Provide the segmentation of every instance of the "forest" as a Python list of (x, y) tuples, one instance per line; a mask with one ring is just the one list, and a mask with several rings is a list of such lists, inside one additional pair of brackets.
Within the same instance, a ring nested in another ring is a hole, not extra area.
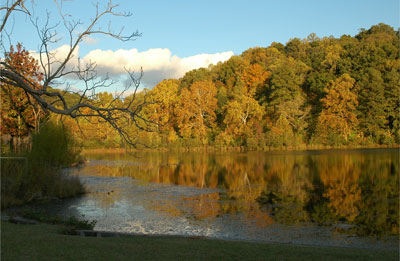
[[(150, 90), (146, 89), (126, 97), (116, 97), (112, 93), (100, 92), (87, 98), (87, 102), (101, 108), (132, 103), (141, 109), (139, 117), (148, 124), (148, 128), (141, 128), (129, 121), (123, 124), (126, 132), (136, 143), (138, 148), (170, 148), (211, 146), (216, 147), (245, 147), (249, 149), (282, 148), (306, 148), (310, 146), (355, 147), (360, 146), (393, 145), (400, 143), (399, 108), (400, 33), (387, 24), (377, 24), (368, 29), (363, 29), (355, 36), (344, 35), (339, 38), (329, 37), (320, 38), (312, 32), (306, 39), (291, 38), (285, 45), (274, 42), (269, 46), (251, 48), (225, 62), (187, 72), (181, 79), (165, 79)], [(100, 117), (80, 117), (74, 118), (46, 112), (20, 89), (1, 83), (1, 129), (2, 137), (8, 135), (15, 144), (37, 131), (42, 122), (50, 121), (68, 126), (78, 143), (85, 148), (124, 148), (126, 143), (117, 130)], [(6, 53), (5, 62), (18, 69), (27, 79), (40, 85), (42, 78), (37, 61), (20, 45)], [(67, 103), (75, 104), (80, 97), (70, 93), (64, 93)]]

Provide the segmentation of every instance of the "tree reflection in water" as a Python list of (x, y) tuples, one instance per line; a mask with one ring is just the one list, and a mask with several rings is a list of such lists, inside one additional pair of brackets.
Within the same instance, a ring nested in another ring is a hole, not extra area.
[[(185, 198), (182, 202), (157, 205), (156, 210), (178, 216), (182, 211), (180, 204), (196, 219), (214, 218), (229, 213), (244, 213), (247, 218), (263, 228), (275, 222), (289, 224), (304, 222), (313, 222), (325, 225), (343, 222), (356, 225), (354, 231), (361, 235), (399, 234), (399, 150), (391, 150), (363, 150), (320, 152), (266, 153), (259, 152), (239, 153), (145, 153), (136, 158), (125, 154), (118, 154), (105, 156), (89, 155), (93, 162), (85, 166), (81, 173), (93, 175), (120, 177), (124, 176), (131, 177), (144, 183), (155, 183), (179, 185), (191, 187), (221, 189), (223, 193), (202, 194), (198, 196)], [(112, 202), (120, 200), (117, 190), (104, 196), (104, 207), (111, 206)], [(233, 200), (224, 200), (225, 197)]]

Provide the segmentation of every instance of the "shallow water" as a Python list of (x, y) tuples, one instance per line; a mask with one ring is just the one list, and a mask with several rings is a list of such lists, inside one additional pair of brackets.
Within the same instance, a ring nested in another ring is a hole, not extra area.
[(398, 249), (398, 241), (394, 234), (398, 233), (399, 151), (395, 149), (381, 150), (358, 150), (310, 152), (270, 153), (255, 152), (249, 153), (144, 153), (133, 156), (124, 154), (88, 155), (89, 162), (83, 167), (70, 170), (71, 175), (78, 175), (90, 193), (80, 198), (61, 202), (50, 207), (50, 212), (67, 216), (74, 215), (98, 221), (95, 228), (99, 230), (146, 234), (160, 234), (201, 236), (224, 239), (334, 246)]

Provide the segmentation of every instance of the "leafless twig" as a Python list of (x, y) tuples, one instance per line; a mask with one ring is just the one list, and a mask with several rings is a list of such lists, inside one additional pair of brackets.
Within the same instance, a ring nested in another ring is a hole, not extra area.
[[(144, 71), (140, 71), (140, 77), (135, 77), (134, 72), (125, 68), (130, 81), (121, 92), (116, 93), (112, 101), (106, 106), (97, 105), (90, 101), (98, 88), (110, 87), (117, 82), (106, 75), (102, 77), (98, 74), (94, 61), (83, 64), (75, 54), (79, 45), (85, 37), (96, 35), (104, 35), (124, 42), (133, 40), (142, 35), (137, 31), (124, 35), (124, 28), (114, 31), (109, 21), (106, 31), (100, 28), (99, 23), (107, 17), (129, 17), (130, 13), (116, 12), (118, 6), (109, 1), (105, 8), (101, 9), (97, 3), (94, 7), (95, 13), (84, 28), (85, 23), (79, 20), (75, 20), (69, 15), (63, 13), (62, 1), (54, 1), (58, 9), (59, 21), (54, 24), (50, 23), (50, 13), (47, 12), (47, 16), (44, 25), (40, 26), (38, 19), (32, 15), (34, 10), (29, 11), (25, 6), (23, 0), (13, 0), (0, 5), (0, 11), (5, 11), (5, 15), (0, 22), (0, 34), (4, 31), (10, 16), (15, 12), (22, 12), (28, 17), (37, 33), (40, 41), (38, 53), (38, 59), (44, 78), (40, 88), (36, 86), (16, 70), (2, 60), (0, 64), (0, 82), (6, 84), (23, 89), (27, 95), (36, 101), (44, 110), (74, 118), (85, 117), (98, 117), (111, 125), (122, 137), (127, 143), (134, 146), (140, 143), (136, 138), (128, 135), (127, 127), (133, 124), (140, 130), (152, 131), (155, 124), (144, 117), (141, 112), (148, 103), (145, 98), (140, 101), (136, 101), (139, 85)], [(66, 56), (61, 59), (50, 49), (52, 45), (63, 40), (61, 35), (68, 35), (68, 48)], [(74, 92), (70, 90), (70, 84), (66, 81), (67, 77), (76, 79), (84, 86), (83, 90)], [(68, 91), (79, 95), (78, 103), (69, 105), (64, 96)], [(123, 100), (124, 95), (127, 91), (133, 89), (133, 94), (123, 102), (116, 102)], [(63, 92), (50, 88), (61, 84), (65, 87)], [(60, 26), (66, 34), (59, 34)]]

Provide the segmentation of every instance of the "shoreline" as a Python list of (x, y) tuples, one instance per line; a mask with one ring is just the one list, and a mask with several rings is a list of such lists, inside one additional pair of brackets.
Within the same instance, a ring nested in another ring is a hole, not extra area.
[[(307, 237), (304, 238), (302, 243), (295, 240), (299, 239), (296, 236), (294, 241), (289, 238), (285, 241), (273, 240), (274, 239), (265, 240), (211, 236), (201, 235), (157, 233), (144, 233), (138, 232), (107, 230), (102, 229), (84, 230), (84, 229), (77, 230), (79, 235), (83, 237), (123, 237), (127, 236), (138, 237), (180, 238), (185, 239), (199, 239), (220, 241), (249, 243), (285, 245), (301, 247), (330, 248), (362, 249), (366, 250), (389, 251), (396, 251), (399, 241), (396, 235), (388, 234), (381, 236), (360, 236), (349, 234), (344, 230), (339, 234), (349, 237), (354, 237), (364, 242), (360, 244), (353, 244), (349, 245), (326, 243), (322, 244), (317, 241), (310, 242), (304, 241)], [(50, 205), (55, 202), (61, 202), (69, 199), (57, 199), (59, 200), (44, 202), (35, 202), (31, 204), (8, 208), (1, 211), (1, 221), (13, 223), (10, 219), (15, 219), (17, 224), (24, 225), (35, 225), (42, 224), (58, 226), (62, 226), (63, 223), (50, 223), (45, 220), (52, 220), (58, 215), (47, 215), (46, 212), (37, 212), (38, 210), (43, 209), (43, 206)], [(41, 213), (48, 219), (38, 219), (21, 215), (21, 210), (35, 213)], [(64, 220), (68, 220), (68, 216), (64, 216)], [(339, 222), (337, 225), (333, 224), (332, 227), (340, 225)], [(302, 225), (307, 225), (307, 223), (302, 223)], [(323, 225), (317, 225), (323, 227)], [(385, 244), (380, 243), (385, 242)]]
[(338, 247), (315, 246), (271, 243), (265, 243), (221, 240), (196, 237), (131, 235), (116, 237), (88, 237), (65, 235), (59, 233), (60, 226), (44, 224), (28, 225), (15, 224), (2, 221), (1, 226), (2, 234), (1, 257), (8, 260), (24, 259), (28, 258), (36, 260), (42, 260), (47, 258), (75, 260), (80, 258), (102, 260), (162, 259), (166, 260), (175, 259), (215, 259), (270, 260), (278, 258), (288, 260), (353, 260), (357, 259), (366, 260), (398, 260), (399, 250), (370, 249)]
[[(204, 236), (183, 235), (177, 234), (149, 234), (130, 232), (119, 232), (103, 230), (76, 230), (77, 234), (75, 235), (68, 235), (70, 236), (106, 238), (115, 237), (113, 238), (128, 237), (135, 237), (158, 238), (168, 239), (172, 238), (183, 239), (197, 239), (215, 241), (229, 242), (246, 243), (252, 243), (270, 245), (301, 247), (331, 248), (357, 249), (362, 250), (394, 251), (399, 250), (396, 248), (387, 248), (379, 247), (375, 248), (356, 246), (345, 246), (323, 245), (311, 244), (303, 243), (281, 242), (277, 241), (247, 240), (237, 239), (223, 238)], [(5, 222), (12, 223), (18, 225), (38, 225), (63, 226), (59, 224), (53, 224), (25, 218), (18, 216), (11, 218), (8, 216), (1, 216), (1, 222)]]
[[(393, 248), (388, 248), (380, 247), (372, 248), (364, 246), (346, 246), (324, 245), (302, 243), (284, 242), (275, 241), (271, 240), (270, 241), (256, 240), (251, 240), (228, 238), (222, 238), (206, 236), (181, 235), (179, 234), (149, 234), (130, 232), (118, 232), (103, 230), (79, 230), (79, 236), (88, 237), (125, 237), (123, 236), (131, 237), (146, 237), (167, 238), (196, 239), (213, 240), (229, 242), (248, 243), (253, 243), (270, 245), (270, 244), (287, 246), (304, 247), (332, 248), (358, 249), (363, 250), (372, 250), (395, 251), (399, 249), (395, 247)], [(384, 241), (390, 240), (391, 239), (385, 238)], [(373, 239), (378, 240), (377, 237)]]
[(272, 147), (268, 146), (264, 147), (256, 147), (258, 148), (241, 146), (223, 147), (213, 146), (191, 147), (165, 148), (155, 148), (137, 149), (131, 148), (127, 149), (123, 148), (104, 148), (82, 149), (81, 155), (90, 154), (101, 154), (126, 153), (149, 152), (294, 152), (317, 151), (349, 150), (388, 149), (400, 149), (400, 144), (395, 144), (393, 145), (372, 145), (344, 146), (331, 146), (313, 145), (293, 147)]

